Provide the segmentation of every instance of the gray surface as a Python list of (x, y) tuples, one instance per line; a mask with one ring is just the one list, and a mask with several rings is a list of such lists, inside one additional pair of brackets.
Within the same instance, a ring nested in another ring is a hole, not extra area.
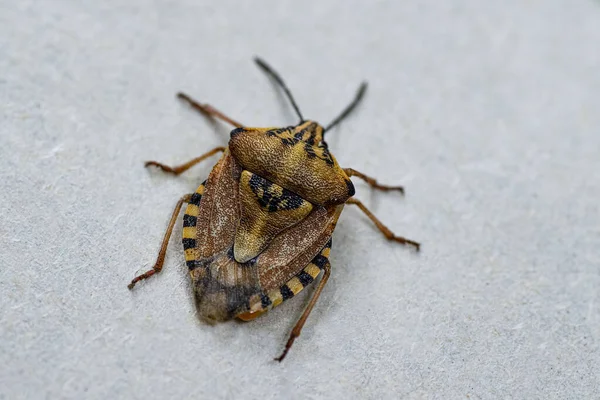
[[(0, 5), (0, 183), (0, 341), (0, 399), (77, 398), (286, 398), (451, 398), (599, 399), (600, 281), (600, 68), (600, 3), (591, 1), (521, 0), (499, 2), (427, 0), (383, 3), (316, 1), (308, 8), (290, 0), (260, 7), (251, 2), (175, 2), (2, 1)], [(212, 125), (173, 98), (182, 89), (219, 107), (250, 126), (284, 125), (295, 121), (289, 107), (250, 60), (255, 53), (270, 61), (286, 78), (307, 116), (326, 123), (351, 97), (360, 79), (369, 78), (369, 93), (360, 109), (330, 136), (330, 145), (340, 163), (407, 187), (407, 198), (374, 192), (357, 182), (358, 194), (393, 230), (424, 242), (420, 256), (386, 242), (358, 210), (347, 208), (334, 235), (333, 275), (299, 340), (282, 366), (270, 361), (279, 353), (307, 298), (304, 294), (251, 323), (203, 324), (196, 319), (179, 241), (181, 226), (176, 229), (163, 274), (128, 292), (127, 281), (152, 264), (169, 215), (178, 197), (193, 190), (209, 171), (213, 160), (176, 179), (143, 168), (142, 161), (153, 158), (169, 163), (183, 162), (227, 140), (228, 127)]]

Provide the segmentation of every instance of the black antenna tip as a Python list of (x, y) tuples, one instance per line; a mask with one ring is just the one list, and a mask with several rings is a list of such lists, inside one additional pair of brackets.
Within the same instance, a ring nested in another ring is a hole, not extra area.
[(263, 62), (263, 60), (260, 57), (256, 56), (253, 58), (256, 64), (262, 69), (266, 71), (270, 71), (271, 70), (264, 60)]
[(359, 100), (363, 96), (367, 89), (368, 85), (367, 81), (363, 81), (360, 85), (356, 96)]

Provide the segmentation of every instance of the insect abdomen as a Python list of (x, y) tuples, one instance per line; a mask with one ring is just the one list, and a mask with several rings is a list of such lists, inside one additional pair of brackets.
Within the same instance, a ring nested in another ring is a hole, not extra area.
[(205, 189), (206, 180), (196, 190), (186, 208), (183, 220), (183, 244), (187, 268), (191, 271), (195, 268), (196, 258), (196, 228), (200, 202)]
[(263, 293), (260, 297), (260, 299), (256, 298), (251, 299), (249, 312), (240, 314), (236, 317), (245, 321), (251, 320), (261, 315), (270, 309), (277, 306), (296, 295), (316, 279), (326, 264), (329, 263), (329, 256), (332, 243), (331, 237), (325, 246), (318, 255), (314, 257), (312, 261), (297, 274), (280, 287), (272, 290), (267, 293)]

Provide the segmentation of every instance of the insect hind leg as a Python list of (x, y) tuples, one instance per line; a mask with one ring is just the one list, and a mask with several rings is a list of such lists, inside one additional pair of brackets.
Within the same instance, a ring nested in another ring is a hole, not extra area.
[(322, 268), (324, 272), (322, 277), (317, 286), (311, 298), (309, 303), (301, 316), (294, 327), (285, 346), (284, 350), (280, 356), (274, 359), (277, 361), (281, 362), (285, 357), (292, 346), (296, 338), (300, 336), (301, 331), (307, 319), (315, 305), (330, 275), (331, 269), (330, 263), (328, 261)]

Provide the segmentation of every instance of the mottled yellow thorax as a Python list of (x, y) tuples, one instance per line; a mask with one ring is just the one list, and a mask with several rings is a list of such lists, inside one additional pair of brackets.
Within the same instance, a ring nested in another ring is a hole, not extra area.
[(232, 154), (244, 169), (263, 177), (317, 205), (328, 205), (341, 204), (354, 194), (354, 188), (349, 178), (332, 155), (323, 139), (323, 127), (312, 121), (305, 121), (296, 126), (280, 128), (239, 128), (232, 131), (229, 143), (229, 148)]

